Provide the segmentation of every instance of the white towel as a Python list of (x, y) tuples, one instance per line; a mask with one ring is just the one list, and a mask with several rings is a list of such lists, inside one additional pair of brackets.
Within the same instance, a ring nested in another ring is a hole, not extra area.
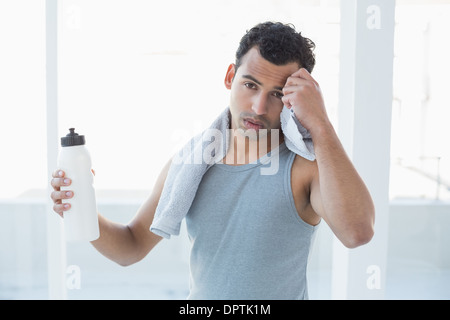
[[(224, 158), (228, 150), (229, 140), (228, 131), (231, 117), (228, 106), (209, 128), (189, 141), (178, 154), (174, 155), (163, 189), (150, 230), (154, 233), (168, 239), (173, 235), (179, 235), (181, 223), (191, 206), (203, 176), (210, 167)], [(284, 135), (286, 146), (293, 152), (311, 161), (315, 159), (313, 144), (309, 132), (302, 126), (293, 113), (287, 107), (283, 107), (280, 117), (282, 130)]]
[(288, 149), (297, 154), (311, 161), (315, 160), (314, 148), (311, 136), (308, 130), (301, 125), (294, 113), (292, 108), (290, 109), (284, 106), (280, 116), (282, 130), (285, 138), (285, 142)]

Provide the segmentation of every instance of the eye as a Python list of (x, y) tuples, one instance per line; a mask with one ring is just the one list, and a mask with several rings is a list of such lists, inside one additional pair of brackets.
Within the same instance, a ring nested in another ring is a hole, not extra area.
[(250, 82), (245, 82), (244, 85), (249, 89), (256, 89), (256, 85), (254, 83)]
[(282, 99), (284, 95), (282, 92), (274, 92), (273, 95), (274, 96), (279, 99)]

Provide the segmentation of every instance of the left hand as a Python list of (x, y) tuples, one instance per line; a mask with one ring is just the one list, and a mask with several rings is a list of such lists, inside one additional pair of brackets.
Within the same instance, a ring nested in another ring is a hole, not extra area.
[(312, 134), (317, 129), (324, 125), (328, 125), (329, 121), (326, 111), (324, 102), (319, 84), (315, 80), (307, 70), (302, 67), (288, 78), (283, 89), (283, 96), (282, 100), (285, 106), (290, 109), (293, 108), (295, 115), (302, 125)]

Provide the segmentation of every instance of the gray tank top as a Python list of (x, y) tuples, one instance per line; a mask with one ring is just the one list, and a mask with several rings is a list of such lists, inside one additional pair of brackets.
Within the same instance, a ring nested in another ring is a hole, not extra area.
[(269, 166), (267, 155), (254, 163), (238, 166), (219, 164), (213, 165), (205, 174), (186, 218), (187, 231), (191, 242), (190, 269), (190, 293), (187, 299), (237, 299), (241, 300), (258, 299), (308, 299), (306, 272), (308, 258), (313, 236), (317, 227), (306, 223), (300, 218), (295, 207), (291, 187), (291, 168), (295, 155), (283, 143), (279, 147), (279, 168), (275, 175), (261, 175), (260, 166)]

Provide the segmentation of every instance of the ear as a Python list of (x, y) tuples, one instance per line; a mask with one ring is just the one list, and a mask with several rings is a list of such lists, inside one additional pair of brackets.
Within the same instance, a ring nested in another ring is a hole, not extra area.
[(235, 64), (230, 64), (228, 68), (224, 82), (226, 88), (230, 90), (232, 85), (233, 80), (235, 75)]

